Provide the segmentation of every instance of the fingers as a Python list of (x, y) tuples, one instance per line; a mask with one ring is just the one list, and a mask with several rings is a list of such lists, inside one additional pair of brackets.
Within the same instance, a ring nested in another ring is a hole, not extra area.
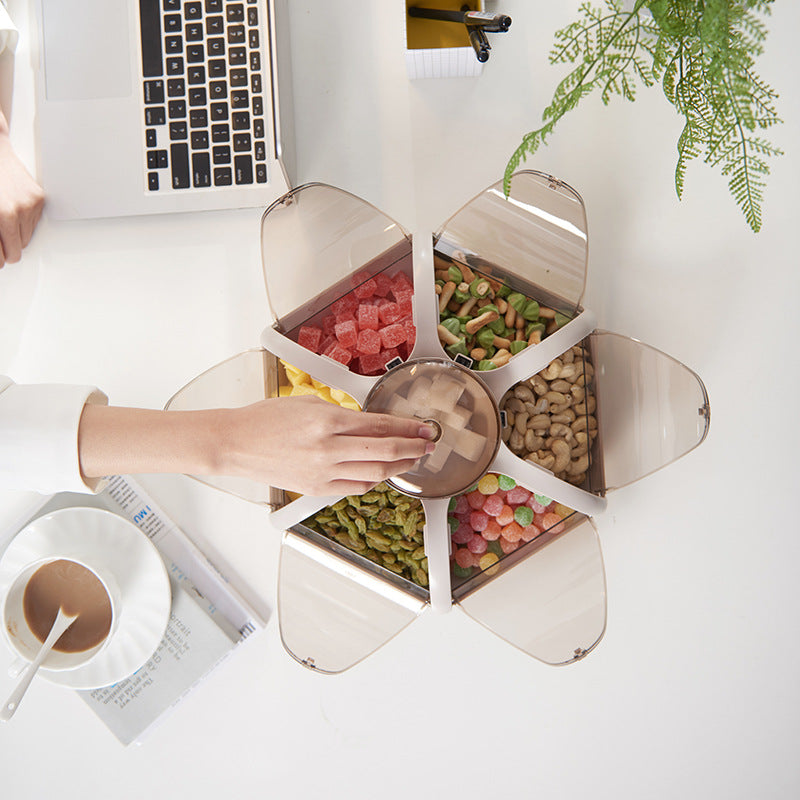
[(3, 254), (3, 262), (15, 263), (20, 260), (22, 253), (22, 243), (19, 226), (16, 221), (2, 220), (0, 223), (0, 244)]
[(390, 463), (405, 460), (417, 460), (434, 449), (434, 444), (427, 440), (419, 438), (391, 437), (369, 437), (347, 435), (335, 437), (335, 450), (332, 454), (339, 464), (361, 461)]
[(396, 437), (433, 439), (435, 435), (434, 429), (429, 425), (416, 418), (397, 417), (386, 414), (367, 412), (355, 412), (348, 416), (339, 432), (343, 434), (371, 437)]
[(363, 461), (342, 465), (341, 477), (331, 480), (325, 490), (324, 494), (362, 494), (367, 492), (380, 482), (409, 471), (414, 467), (419, 459), (410, 459), (394, 462), (367, 462)]

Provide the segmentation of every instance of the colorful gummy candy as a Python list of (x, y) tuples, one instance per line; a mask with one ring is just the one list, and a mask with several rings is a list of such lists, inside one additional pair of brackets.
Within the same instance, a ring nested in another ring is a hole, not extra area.
[(390, 276), (380, 273), (371, 277), (359, 272), (351, 278), (352, 290), (332, 303), (325, 312), (313, 320), (301, 325), (297, 331), (297, 342), (311, 351), (336, 360), (355, 372), (366, 375), (381, 375), (385, 370), (385, 365), (396, 358), (407, 359), (415, 343), (416, 335), (412, 311), (413, 284), (402, 271)]
[(488, 473), (470, 490), (450, 500), (448, 512), (448, 523), (451, 534), (453, 574), (458, 578), (468, 578), (478, 570), (493, 574), (498, 570), (497, 564), (503, 555), (510, 553), (547, 530), (557, 534), (564, 530), (564, 519), (573, 513), (571, 509), (548, 498), (525, 489), (508, 476)]

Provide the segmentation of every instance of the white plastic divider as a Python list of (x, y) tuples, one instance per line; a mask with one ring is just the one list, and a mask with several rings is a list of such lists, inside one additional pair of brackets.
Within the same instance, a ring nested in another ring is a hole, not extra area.
[(502, 441), (490, 469), (492, 471), (507, 475), (536, 493), (543, 495), (587, 516), (593, 516), (605, 510), (607, 503), (606, 498), (595, 495), (584, 490), (557, 477), (551, 472), (538, 465), (523, 459), (511, 452)]
[(424, 543), (425, 551), (428, 562), (428, 574), (431, 609), (435, 612), (442, 613), (448, 612), (452, 606), (450, 571), (450, 534), (447, 518), (449, 499), (421, 498), (425, 516)]
[(414, 233), (412, 241), (413, 276), (414, 289), (413, 304), (416, 333), (415, 344), (409, 356), (409, 360), (417, 358), (449, 358), (439, 341), (437, 330), (439, 319), (438, 297), (433, 290), (435, 286), (433, 252), (433, 234), (426, 230)]
[(286, 336), (273, 327), (267, 327), (262, 331), (261, 343), (264, 348), (293, 366), (306, 372), (330, 387), (342, 390), (351, 396), (362, 406), (367, 395), (378, 378), (360, 375), (350, 370), (342, 364), (324, 356), (314, 353)]
[(534, 346), (526, 348), (511, 358), (507, 364), (495, 370), (482, 371), (477, 373), (492, 391), (499, 402), (503, 395), (512, 385), (529, 378), (548, 366), (551, 361), (588, 336), (596, 329), (597, 321), (594, 313), (584, 309), (578, 316)]

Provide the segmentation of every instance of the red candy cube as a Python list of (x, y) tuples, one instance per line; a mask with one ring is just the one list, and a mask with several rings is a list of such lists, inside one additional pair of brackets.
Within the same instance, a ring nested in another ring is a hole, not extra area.
[(353, 293), (355, 297), (361, 300), (371, 297), (375, 294), (377, 287), (377, 282), (372, 278), (370, 278), (354, 288)]
[(379, 331), (383, 345), (386, 349), (395, 348), (406, 341), (407, 335), (405, 326), (396, 323), (388, 325)]
[(413, 284), (405, 274), (399, 271), (391, 280), (391, 290), (394, 297), (397, 298), (399, 294), (404, 294), (409, 292), (413, 292)]
[(362, 354), (359, 359), (360, 372), (365, 375), (377, 375), (382, 373), (385, 369), (386, 360), (382, 353), (374, 354)]
[(359, 332), (357, 338), (356, 349), (361, 355), (368, 354), (376, 354), (380, 352), (382, 343), (381, 336), (376, 330), (364, 329)]
[(335, 325), (335, 335), (340, 345), (345, 348), (351, 350), (356, 347), (358, 336), (358, 331), (355, 319), (340, 322)]
[(398, 321), (403, 315), (396, 303), (387, 302), (379, 307), (379, 314), (381, 322), (385, 325), (389, 325)]
[(335, 316), (342, 313), (353, 312), (357, 309), (358, 301), (352, 293), (348, 293), (331, 304), (331, 311)]
[(384, 273), (380, 273), (374, 277), (376, 284), (375, 295), (379, 297), (386, 297), (391, 290), (392, 282), (390, 278)]
[(337, 342), (335, 342), (326, 350), (322, 354), (344, 365), (348, 365), (352, 359), (352, 355), (350, 351)]
[(362, 304), (358, 306), (357, 317), (357, 321), (359, 330), (370, 330), (377, 331), (379, 327), (379, 311), (378, 307), (373, 305)]
[(315, 326), (304, 326), (299, 329), (297, 342), (299, 344), (315, 353), (320, 353), (320, 345), (323, 335), (323, 330)]

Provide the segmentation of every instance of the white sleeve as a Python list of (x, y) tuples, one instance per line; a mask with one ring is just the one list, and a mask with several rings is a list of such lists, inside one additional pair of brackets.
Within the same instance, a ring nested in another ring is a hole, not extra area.
[(97, 490), (98, 482), (84, 479), (80, 471), (78, 451), (78, 429), (81, 414), (86, 403), (107, 404), (107, 397), (95, 387), (60, 384), (19, 385), (0, 375), (0, 489), (26, 489), (48, 494), (59, 491), (88, 492)]
[(18, 39), (18, 32), (10, 18), (4, 4), (0, 2), (0, 54), (5, 49), (12, 53), (15, 50)]

